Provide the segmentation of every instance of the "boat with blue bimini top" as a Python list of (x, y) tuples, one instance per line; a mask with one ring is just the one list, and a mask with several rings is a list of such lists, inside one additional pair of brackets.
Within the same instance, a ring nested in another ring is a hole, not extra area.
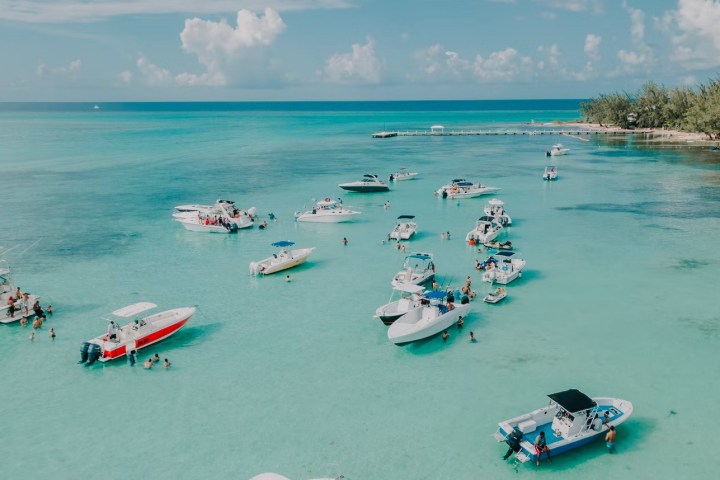
[(434, 278), (435, 272), (435, 265), (433, 259), (433, 255), (429, 253), (419, 252), (414, 252), (407, 256), (403, 263), (403, 270), (399, 271), (392, 279), (391, 284), (394, 288), (401, 283), (419, 285), (430, 281)]
[(513, 251), (498, 251), (488, 256), (488, 258), (480, 263), (480, 267), (484, 270), (482, 277), (482, 281), (501, 284), (505, 285), (522, 276), (522, 271), (526, 264), (525, 260), (517, 256), (517, 253)]
[(397, 345), (403, 345), (433, 336), (449, 328), (458, 322), (459, 316), (466, 316), (470, 308), (469, 304), (456, 304), (449, 302), (445, 304), (442, 300), (447, 296), (446, 292), (433, 290), (424, 294), (420, 301), (421, 306), (411, 310), (397, 319), (388, 330), (388, 339)]
[(271, 244), (275, 247), (280, 248), (279, 252), (269, 257), (257, 262), (250, 262), (249, 267), (251, 275), (267, 275), (298, 266), (306, 261), (308, 257), (315, 249), (315, 247), (305, 248), (290, 250), (286, 247), (294, 246), (294, 242), (286, 241), (280, 241)]
[[(517, 460), (523, 463), (529, 461), (539, 462), (542, 452), (548, 452), (551, 457), (571, 450), (603, 437), (611, 427), (615, 428), (626, 421), (633, 414), (633, 404), (629, 401), (611, 397), (589, 397), (575, 388), (547, 395), (551, 399), (547, 406), (501, 422), (494, 436), (497, 441), (507, 443), (509, 448), (503, 459), (508, 458), (514, 453)], [(536, 438), (542, 434), (545, 438), (544, 442), (548, 450), (535, 448)]]
[(378, 176), (374, 174), (365, 174), (360, 181), (344, 183), (337, 185), (342, 189), (358, 193), (365, 193), (386, 192), (390, 190), (389, 186), (387, 184), (380, 180)]
[(464, 179), (454, 179), (448, 184), (441, 187), (437, 190), (434, 193), (442, 198), (454, 199), (471, 198), (494, 193), (500, 190), (498, 187), (486, 186), (479, 183), (476, 184), (463, 178)]

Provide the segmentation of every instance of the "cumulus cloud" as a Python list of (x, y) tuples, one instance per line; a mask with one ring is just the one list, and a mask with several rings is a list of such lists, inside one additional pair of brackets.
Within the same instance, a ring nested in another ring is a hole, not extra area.
[(421, 70), (425, 78), (437, 78), (445, 80), (453, 78), (460, 79), (471, 72), (471, 66), (469, 61), (463, 58), (455, 51), (445, 49), (441, 44), (434, 44), (427, 48), (416, 52), (414, 56), (419, 62)]
[(599, 52), (599, 47), (603, 37), (593, 34), (587, 34), (585, 41), (584, 50), (587, 55), (594, 60), (599, 60), (600, 57)]
[(352, 45), (352, 52), (348, 53), (340, 53), (334, 54), (328, 59), (324, 68), (320, 73), (321, 77), (325, 82), (343, 84), (375, 84), (380, 82), (381, 78), (382, 63), (375, 54), (375, 43), (373, 39), (368, 36), (365, 45), (355, 44)]
[(66, 66), (55, 67), (49, 68), (44, 63), (39, 64), (36, 68), (36, 74), (38, 77), (57, 76), (68, 76), (79, 70), (82, 64), (81, 60), (77, 59), (77, 60), (72, 61)]
[(672, 38), (674, 49), (672, 58), (686, 68), (705, 69), (720, 67), (720, 19), (720, 3), (709, 0), (679, 0), (677, 10), (668, 12), (662, 22), (668, 29), (675, 32)]
[(122, 83), (128, 84), (131, 83), (133, 76), (131, 72), (127, 70), (120, 72), (119, 76)]
[(141, 54), (136, 63), (144, 81), (149, 85), (157, 86), (158, 85), (169, 85), (172, 81), (172, 76), (169, 71), (150, 62), (145, 56)]
[[(238, 9), (238, 0), (204, 0), (200, 2), (193, 0), (95, 0), (91, 1), (77, 0), (0, 0), (0, 20), (6, 20), (40, 23), (96, 22), (119, 16), (163, 14), (221, 14)], [(271, 8), (276, 11), (345, 8), (352, 7), (348, 0), (242, 0), (242, 6), (246, 9), (256, 11)]]
[(552, 8), (562, 9), (574, 12), (583, 12), (587, 11), (598, 14), (603, 12), (603, 4), (601, 0), (539, 0), (540, 2)]
[(472, 68), (474, 77), (482, 82), (513, 81), (526, 79), (532, 74), (532, 60), (528, 57), (524, 57), (519, 55), (518, 51), (512, 48), (507, 48), (503, 50), (491, 53), (487, 58), (477, 55), (474, 60)]
[(631, 24), (631, 35), (634, 41), (638, 42), (642, 42), (644, 40), (645, 32), (645, 13), (641, 10), (630, 7), (624, 0), (623, 4), (623, 8), (627, 11), (630, 16)]

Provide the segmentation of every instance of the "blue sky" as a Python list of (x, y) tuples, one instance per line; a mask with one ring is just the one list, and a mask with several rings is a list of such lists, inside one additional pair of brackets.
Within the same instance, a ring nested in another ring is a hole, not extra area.
[(0, 101), (19, 101), (352, 100), (559, 98), (584, 98), (614, 91), (634, 91), (648, 79), (668, 86), (693, 85), (716, 77), (720, 67), (720, 0), (247, 0), (0, 0)]

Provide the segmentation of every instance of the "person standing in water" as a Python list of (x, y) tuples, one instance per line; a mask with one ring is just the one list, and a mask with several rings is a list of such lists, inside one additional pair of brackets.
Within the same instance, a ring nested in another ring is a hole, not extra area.
[(606, 445), (610, 454), (615, 453), (615, 448), (616, 434), (615, 427), (611, 425), (605, 437)]

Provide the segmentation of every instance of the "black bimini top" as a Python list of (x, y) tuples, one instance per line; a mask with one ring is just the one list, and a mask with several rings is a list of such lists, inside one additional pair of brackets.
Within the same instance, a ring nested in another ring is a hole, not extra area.
[(547, 395), (550, 398), (567, 411), (573, 413), (596, 407), (596, 403), (588, 396), (576, 389), (569, 389), (569, 390)]
[(400, 219), (413, 219), (416, 217), (413, 215), (401, 215), (397, 218)]

